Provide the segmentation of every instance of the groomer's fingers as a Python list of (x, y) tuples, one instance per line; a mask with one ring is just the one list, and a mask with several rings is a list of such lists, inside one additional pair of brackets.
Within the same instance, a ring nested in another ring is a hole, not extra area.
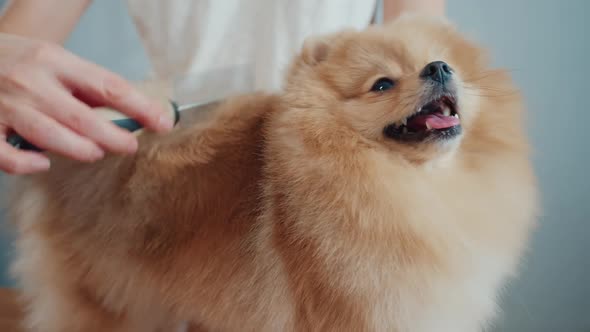
[(41, 154), (33, 152), (19, 150), (9, 145), (6, 141), (8, 128), (4, 125), (0, 125), (0, 170), (6, 173), (13, 174), (27, 174), (45, 171), (50, 168), (50, 162), (48, 158)]
[(121, 77), (97, 65), (83, 60), (73, 54), (68, 53), (58, 60), (58, 78), (76, 95), (83, 99), (88, 99), (97, 105), (110, 107), (135, 119), (148, 128), (159, 131), (167, 131), (173, 127), (173, 119), (160, 104), (146, 97)]
[(136, 137), (132, 134), (118, 127), (99, 115), (88, 106), (72, 96), (68, 91), (62, 89), (54, 88), (46, 94), (51, 97), (46, 98), (41, 102), (42, 106), (41, 111), (69, 128), (78, 134), (89, 139), (104, 149), (116, 153), (132, 153), (136, 151), (138, 146)]
[(103, 150), (91, 141), (77, 134), (73, 131), (67, 128), (48, 116), (26, 105), (22, 105), (17, 110), (6, 113), (5, 123), (9, 126), (21, 136), (34, 145), (42, 149), (62, 155), (69, 158), (84, 162), (92, 162), (103, 158), (104, 154)]

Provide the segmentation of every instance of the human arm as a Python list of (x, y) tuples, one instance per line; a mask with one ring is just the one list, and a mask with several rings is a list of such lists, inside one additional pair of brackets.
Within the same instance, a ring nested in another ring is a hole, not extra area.
[(93, 0), (14, 0), (8, 2), (0, 18), (0, 33), (12, 34), (39, 40), (63, 44), (72, 31), (82, 15)]

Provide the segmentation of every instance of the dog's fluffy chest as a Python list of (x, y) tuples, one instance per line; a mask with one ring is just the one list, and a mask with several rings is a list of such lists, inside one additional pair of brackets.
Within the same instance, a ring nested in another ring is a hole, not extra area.
[(476, 331), (491, 318), (496, 309), (495, 296), (499, 284), (507, 272), (508, 263), (501, 258), (482, 251), (475, 251), (456, 256), (445, 272), (431, 266), (416, 266), (402, 270), (393, 264), (388, 266), (374, 266), (366, 268), (376, 274), (382, 273), (381, 277), (362, 275), (353, 276), (357, 283), (365, 283), (365, 294), (372, 294), (366, 309), (374, 331), (387, 331), (394, 327), (401, 331), (448, 331), (458, 332)]
[[(335, 226), (323, 240), (325, 262), (340, 274), (337, 282), (342, 292), (356, 294), (365, 301), (367, 322), (375, 331), (387, 331), (394, 327), (401, 331), (476, 331), (495, 313), (495, 294), (502, 281), (513, 269), (517, 255), (513, 249), (502, 248), (503, 244), (512, 248), (510, 239), (502, 238), (506, 223), (516, 220), (511, 211), (513, 202), (499, 194), (504, 188), (482, 188), (478, 177), (466, 178), (422, 177), (417, 172), (392, 181), (376, 181), (371, 185), (362, 186), (356, 191), (341, 198), (348, 200), (340, 212), (330, 211), (333, 222), (341, 217), (346, 227)], [(500, 213), (492, 213), (498, 209), (505, 209)]]

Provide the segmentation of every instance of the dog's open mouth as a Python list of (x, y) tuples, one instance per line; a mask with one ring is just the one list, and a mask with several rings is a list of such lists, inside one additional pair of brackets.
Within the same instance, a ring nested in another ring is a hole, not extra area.
[(396, 140), (407, 141), (421, 141), (427, 139), (447, 139), (455, 137), (461, 133), (460, 117), (457, 108), (456, 100), (453, 96), (445, 95), (426, 104), (419, 108), (417, 112), (393, 124), (387, 126), (384, 130), (385, 135)]

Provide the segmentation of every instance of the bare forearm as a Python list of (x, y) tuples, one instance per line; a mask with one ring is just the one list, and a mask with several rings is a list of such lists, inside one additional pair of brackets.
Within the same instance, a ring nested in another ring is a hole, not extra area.
[(0, 18), (0, 33), (8, 33), (36, 39), (44, 40), (62, 44), (65, 41), (92, 0), (13, 0), (7, 5)]
[(446, 0), (383, 0), (383, 18), (385, 22), (391, 21), (400, 15), (407, 12), (415, 12), (438, 16), (444, 16), (445, 14)]

